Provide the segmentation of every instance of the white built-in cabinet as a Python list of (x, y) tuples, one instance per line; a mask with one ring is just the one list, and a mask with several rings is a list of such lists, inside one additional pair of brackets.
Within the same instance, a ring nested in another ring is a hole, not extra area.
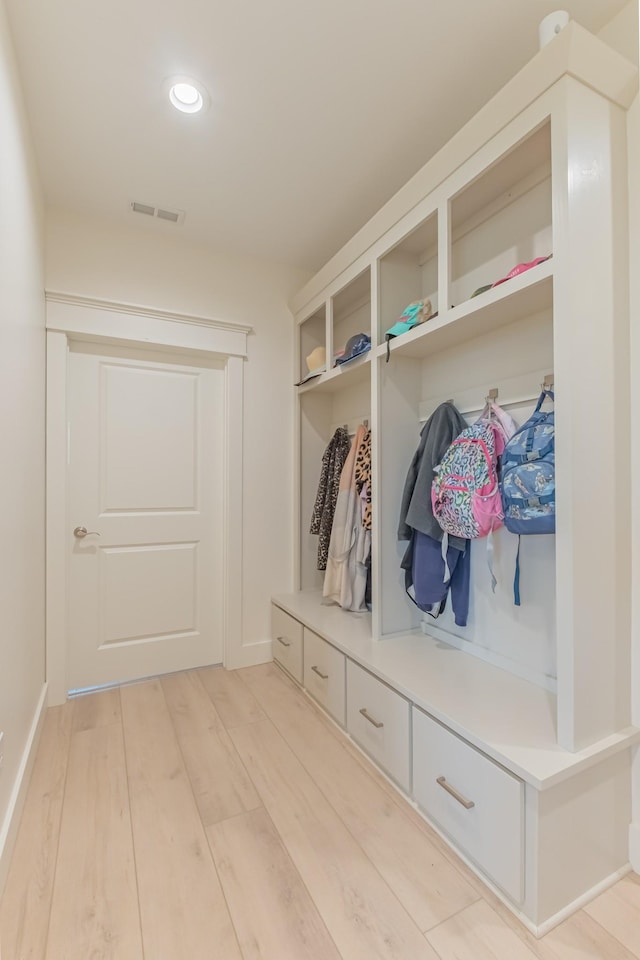
[[(294, 298), (297, 375), (306, 375), (305, 357), (318, 345), (327, 348), (328, 371), (297, 388), (296, 593), (273, 598), (274, 656), (345, 729), (530, 927), (540, 933), (627, 869), (630, 810), (630, 753), (639, 733), (630, 726), (628, 344), (625, 112), (637, 89), (637, 70), (598, 40), (572, 22), (396, 194)], [(491, 388), (519, 424), (530, 415), (544, 378), (553, 374), (556, 400), (557, 535), (522, 539), (522, 607), (512, 604), (516, 538), (501, 530), (495, 544), (496, 593), (490, 590), (484, 541), (473, 543), (469, 626), (457, 628), (450, 612), (428, 624), (406, 595), (400, 561), (406, 545), (396, 540), (401, 490), (423, 423), (439, 403), (450, 398), (470, 420), (478, 415)], [(308, 534), (324, 449), (339, 424), (353, 429), (366, 418), (373, 437), (373, 612), (356, 615), (322, 603), (322, 574), (316, 570), (317, 537)], [(391, 342), (389, 363), (383, 334), (410, 301), (428, 296), (439, 316)], [(361, 331), (372, 334), (372, 351), (343, 367), (331, 367), (331, 358), (350, 336)], [(474, 298), (473, 291), (506, 275), (516, 264), (552, 253), (552, 259)]]

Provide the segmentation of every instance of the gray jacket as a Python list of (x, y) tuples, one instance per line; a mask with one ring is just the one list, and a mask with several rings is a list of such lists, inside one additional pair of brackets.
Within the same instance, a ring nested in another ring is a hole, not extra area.
[[(431, 491), (434, 469), (441, 461), (446, 451), (455, 438), (467, 427), (466, 422), (453, 404), (445, 402), (438, 407), (424, 425), (421, 432), (419, 445), (409, 467), (402, 498), (397, 540), (411, 540), (413, 530), (419, 531), (440, 542), (444, 534), (433, 514), (431, 499)], [(449, 536), (449, 545), (464, 551), (467, 543), (465, 539)]]

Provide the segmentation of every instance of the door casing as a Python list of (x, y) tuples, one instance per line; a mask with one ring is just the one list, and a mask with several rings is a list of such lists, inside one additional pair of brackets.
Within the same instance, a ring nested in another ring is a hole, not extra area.
[(67, 407), (69, 342), (74, 339), (116, 346), (149, 347), (175, 355), (183, 352), (193, 358), (215, 358), (223, 362), (225, 375), (224, 430), (225, 458), (223, 488), (224, 525), (223, 534), (223, 634), (224, 666), (231, 669), (267, 660), (271, 655), (259, 645), (242, 647), (242, 525), (243, 371), (250, 327), (216, 320), (173, 314), (142, 307), (136, 307), (47, 292), (46, 526), (46, 675), (49, 705), (64, 703), (68, 688), (66, 678), (69, 579), (68, 568), (69, 519), (67, 515), (67, 478), (68, 414)]

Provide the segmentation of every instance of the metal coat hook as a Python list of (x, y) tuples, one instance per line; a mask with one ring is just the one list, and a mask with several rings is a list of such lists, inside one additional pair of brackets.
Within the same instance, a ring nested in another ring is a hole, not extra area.
[(541, 385), (541, 389), (544, 391), (552, 391), (554, 386), (554, 374), (549, 374), (544, 377), (543, 383)]
[(485, 399), (487, 403), (495, 402), (498, 398), (499, 392), (498, 388), (491, 388), (488, 393)]

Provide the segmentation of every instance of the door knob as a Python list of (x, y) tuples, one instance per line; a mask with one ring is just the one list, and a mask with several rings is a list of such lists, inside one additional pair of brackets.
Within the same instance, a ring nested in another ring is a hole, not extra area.
[(87, 531), (86, 527), (82, 526), (77, 526), (73, 531), (73, 535), (78, 539), (82, 539), (90, 535), (95, 535), (100, 536), (100, 533), (93, 531)]

